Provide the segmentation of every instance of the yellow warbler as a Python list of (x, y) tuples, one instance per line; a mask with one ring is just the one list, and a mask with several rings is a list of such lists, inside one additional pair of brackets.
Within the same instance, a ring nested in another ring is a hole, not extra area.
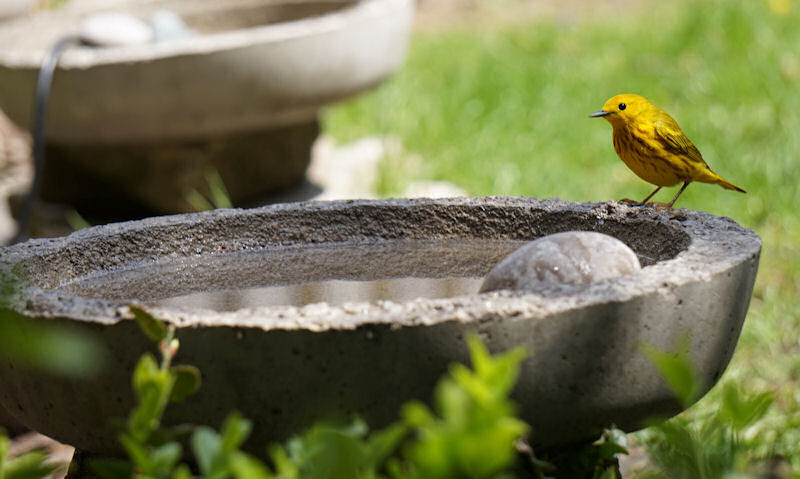
[(684, 183), (670, 203), (663, 205), (671, 208), (677, 199), (690, 183), (694, 181), (717, 184), (724, 188), (745, 193), (745, 190), (727, 181), (710, 169), (697, 148), (683, 132), (678, 124), (671, 116), (642, 96), (631, 94), (623, 94), (612, 97), (604, 104), (602, 109), (588, 116), (605, 118), (613, 126), (613, 145), (620, 158), (637, 176), (658, 187), (640, 203), (645, 204), (663, 187)]

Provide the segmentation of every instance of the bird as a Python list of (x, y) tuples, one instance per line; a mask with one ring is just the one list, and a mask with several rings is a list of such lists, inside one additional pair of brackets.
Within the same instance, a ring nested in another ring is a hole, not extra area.
[[(590, 114), (592, 118), (604, 117), (613, 127), (613, 145), (617, 154), (627, 167), (644, 180), (658, 187), (640, 203), (644, 205), (662, 188), (674, 186), (683, 181), (682, 187), (669, 203), (649, 203), (655, 205), (670, 208), (692, 181), (715, 184), (727, 189), (747, 193), (744, 189), (729, 182), (713, 171), (704, 160), (699, 150), (684, 133), (676, 121), (667, 113), (642, 96), (634, 94), (620, 94), (608, 99), (600, 110)], [(622, 201), (636, 203), (626, 199)]]

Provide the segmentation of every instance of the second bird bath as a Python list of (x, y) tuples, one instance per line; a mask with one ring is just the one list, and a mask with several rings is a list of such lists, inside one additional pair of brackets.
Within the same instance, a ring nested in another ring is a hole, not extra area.
[[(0, 362), (0, 402), (30, 427), (89, 452), (114, 453), (115, 435), (107, 419), (126, 416), (132, 404), (129, 375), (142, 352), (153, 347), (132, 320), (128, 304), (135, 303), (175, 326), (182, 345), (176, 362), (196, 365), (203, 373), (201, 392), (167, 412), (167, 423), (219, 424), (230, 410), (239, 410), (256, 424), (249, 444), (260, 453), (267, 442), (283, 440), (320, 419), (357, 413), (375, 428), (396, 419), (400, 405), (411, 399), (429, 400), (435, 383), (453, 362), (469, 361), (464, 336), (476, 332), (495, 353), (523, 344), (530, 349), (513, 396), (536, 444), (563, 445), (594, 438), (612, 423), (631, 432), (651, 417), (674, 415), (682, 409), (639, 347), (645, 342), (669, 351), (688, 335), (691, 356), (706, 392), (721, 376), (733, 352), (749, 304), (761, 245), (757, 235), (727, 219), (690, 211), (518, 198), (464, 198), (460, 199), (316, 202), (161, 217), (91, 228), (60, 239), (33, 240), (3, 250), (0, 267), (19, 278), (10, 306), (33, 321), (58, 323), (97, 334), (102, 339), (104, 372), (94, 381), (80, 381), (28, 371), (12, 361)], [(575, 230), (596, 231), (618, 238), (635, 252), (643, 268), (630, 274), (592, 284), (528, 293), (504, 291), (477, 294), (483, 277), (503, 257), (526, 242), (553, 233)]]

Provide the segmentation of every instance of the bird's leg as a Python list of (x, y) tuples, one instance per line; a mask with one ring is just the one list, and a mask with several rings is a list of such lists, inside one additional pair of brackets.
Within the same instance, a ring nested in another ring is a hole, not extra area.
[(659, 186), (656, 189), (642, 201), (641, 204), (646, 205), (648, 201), (649, 200), (663, 187)]
[(678, 192), (674, 197), (671, 202), (667, 204), (667, 207), (672, 208), (673, 205), (677, 199), (685, 189), (686, 189), (690, 182), (688, 181), (683, 183), (683, 185)]
[(624, 203), (635, 205), (645, 205), (649, 199), (653, 197), (662, 187), (659, 186), (649, 195), (642, 201), (640, 202), (627, 198), (622, 198), (624, 199), (619, 200), (619, 202)]

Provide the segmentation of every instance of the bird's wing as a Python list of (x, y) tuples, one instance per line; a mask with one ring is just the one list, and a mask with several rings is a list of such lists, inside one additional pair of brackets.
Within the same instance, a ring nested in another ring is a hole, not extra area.
[(707, 166), (698, 148), (692, 142), (682, 131), (677, 123), (670, 117), (655, 123), (655, 132), (663, 147), (668, 151), (674, 154), (688, 157), (691, 160)]

